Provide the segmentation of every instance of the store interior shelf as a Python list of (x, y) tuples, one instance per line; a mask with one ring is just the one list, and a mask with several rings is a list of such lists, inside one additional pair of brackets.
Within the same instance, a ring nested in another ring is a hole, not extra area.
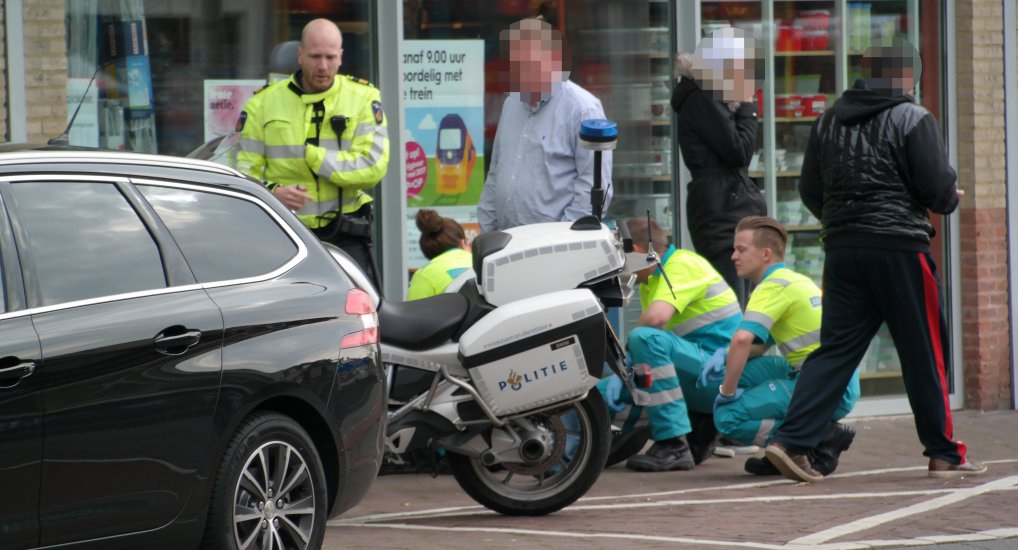
[(818, 224), (813, 224), (809, 225), (794, 225), (786, 227), (787, 231), (792, 232), (801, 232), (820, 231), (822, 228), (822, 226)]
[(795, 51), (775, 51), (775, 57), (807, 57), (828, 56), (832, 56), (836, 53), (832, 50), (799, 50)]
[(775, 122), (811, 122), (817, 119), (817, 116), (804, 116), (800, 117), (775, 117)]

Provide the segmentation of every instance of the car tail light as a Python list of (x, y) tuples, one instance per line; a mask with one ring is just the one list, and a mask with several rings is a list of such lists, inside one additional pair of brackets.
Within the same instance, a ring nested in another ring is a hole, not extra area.
[(378, 344), (379, 339), (378, 326), (375, 306), (367, 292), (360, 289), (353, 289), (347, 293), (345, 308), (345, 312), (350, 315), (358, 315), (363, 326), (362, 330), (351, 333), (343, 337), (340, 345), (341, 349)]

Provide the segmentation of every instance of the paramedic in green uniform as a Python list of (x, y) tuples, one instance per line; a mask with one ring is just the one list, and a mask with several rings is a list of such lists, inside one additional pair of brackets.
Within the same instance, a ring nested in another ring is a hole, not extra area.
[(415, 219), (416, 225), (420, 231), (420, 248), (429, 263), (414, 273), (408, 291), (408, 300), (416, 300), (444, 293), (447, 287), (462, 273), (472, 267), (472, 257), (463, 228), (454, 219), (442, 217), (433, 209), (422, 209), (417, 212)]
[[(786, 228), (772, 217), (750, 216), (741, 220), (736, 229), (732, 258), (739, 276), (754, 282), (756, 286), (751, 295), (741, 323), (728, 348), (726, 361), (721, 361), (723, 350), (704, 366), (699, 385), (713, 386), (710, 382), (723, 376), (714, 410), (715, 425), (723, 435), (741, 444), (766, 446), (785, 416), (798, 373), (806, 357), (819, 346), (821, 318), (821, 291), (812, 280), (787, 268), (784, 259), (787, 236)], [(858, 371), (852, 378), (831, 421), (824, 439), (810, 458), (815, 468), (827, 475), (837, 467), (838, 455), (852, 443), (854, 429), (836, 422), (851, 411), (860, 395)], [(765, 458), (749, 458), (745, 470), (758, 475), (779, 475), (778, 471)], [(775, 343), (783, 358), (761, 355)]]
[(663, 268), (651, 266), (637, 273), (642, 313), (636, 328), (629, 333), (627, 340), (628, 359), (637, 371), (648, 365), (651, 373), (651, 386), (646, 389), (637, 388), (636, 400), (625, 390), (620, 379), (614, 375), (597, 384), (616, 420), (623, 418), (623, 431), (632, 429), (645, 413), (654, 443), (646, 453), (628, 458), (627, 467), (639, 471), (691, 470), (696, 463), (686, 436), (692, 431), (688, 410), (710, 412), (718, 388), (697, 388), (696, 383), (705, 360), (729, 342), (742, 317), (735, 294), (722, 277), (707, 260), (695, 253), (670, 246), (662, 229), (650, 220), (652, 232), (648, 240), (648, 220), (643, 217), (627, 221), (636, 252), (647, 252), (649, 245), (660, 255)]

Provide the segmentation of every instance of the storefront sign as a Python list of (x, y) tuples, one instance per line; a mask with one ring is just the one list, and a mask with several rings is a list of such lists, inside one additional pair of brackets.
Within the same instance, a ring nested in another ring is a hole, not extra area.
[(406, 187), (407, 191), (408, 225), (411, 229), (409, 266), (422, 267), (427, 261), (418, 251), (416, 228), (413, 218), (418, 208), (434, 208), (442, 215), (476, 227), (476, 208), (484, 184), (484, 44), (482, 40), (408, 40), (404, 43), (402, 85), (406, 133), (403, 142), (407, 155)]
[(230, 134), (237, 131), (237, 123), (246, 101), (265, 85), (265, 80), (204, 80), (204, 141), (207, 142), (217, 137)]

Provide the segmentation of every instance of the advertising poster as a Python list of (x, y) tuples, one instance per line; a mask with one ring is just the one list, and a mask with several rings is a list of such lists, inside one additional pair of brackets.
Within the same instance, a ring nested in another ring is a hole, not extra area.
[(453, 218), (463, 225), (469, 241), (477, 233), (476, 208), (484, 184), (484, 44), (482, 40), (407, 40), (404, 49), (402, 84), (406, 133), (402, 139), (406, 152), (406, 174), (409, 264), (412, 269), (423, 266), (427, 261), (419, 251), (418, 242), (419, 236), (413, 219), (419, 208), (434, 208), (443, 216)]
[(204, 141), (207, 142), (217, 137), (230, 134), (236, 131), (237, 122), (247, 100), (257, 91), (265, 86), (265, 81), (258, 79), (250, 80), (204, 80)]

